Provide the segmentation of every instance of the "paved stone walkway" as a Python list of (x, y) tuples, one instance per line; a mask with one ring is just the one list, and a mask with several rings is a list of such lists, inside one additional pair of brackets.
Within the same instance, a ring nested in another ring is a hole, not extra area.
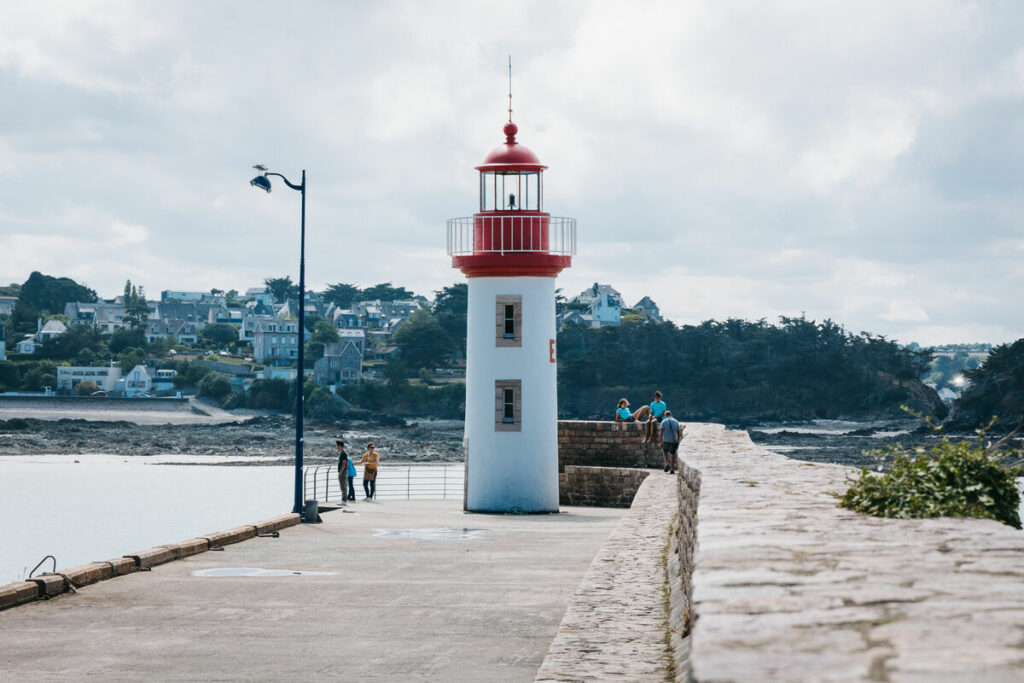
[[(226, 546), (223, 552), (207, 552), (81, 588), (78, 593), (0, 611), (0, 680), (123, 681), (148, 680), (331, 681), (529, 681), (534, 678), (566, 607), (594, 555), (624, 513), (623, 509), (567, 508), (555, 515), (478, 515), (461, 513), (461, 501), (413, 501), (354, 503), (350, 512), (327, 512), (323, 524), (286, 528), (278, 538), (258, 538)], [(195, 576), (192, 572), (232, 568), (286, 570), (283, 576)], [(329, 573), (294, 575), (291, 571)]]
[(993, 521), (956, 519), (896, 520), (867, 517), (838, 508), (835, 494), (845, 490), (848, 467), (798, 462), (756, 447), (744, 432), (725, 431), (720, 425), (690, 425), (680, 455), (702, 473), (694, 594), (698, 618), (693, 633), (692, 669), (698, 681), (1024, 681), (1024, 533)]
[(536, 681), (647, 680), (666, 680), (670, 666), (666, 635), (667, 631), (665, 555), (670, 525), (677, 509), (675, 480), (672, 475), (655, 470), (641, 485), (631, 507), (592, 561), (564, 616), (548, 654), (537, 675)]

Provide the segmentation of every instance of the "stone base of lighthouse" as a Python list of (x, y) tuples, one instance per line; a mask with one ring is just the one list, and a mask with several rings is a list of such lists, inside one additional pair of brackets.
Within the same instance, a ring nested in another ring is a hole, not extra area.
[[(466, 510), (478, 512), (511, 512), (536, 513), (558, 512), (557, 400), (555, 342), (555, 277), (470, 277), (468, 283), (466, 429)], [(508, 338), (502, 321), (505, 305), (519, 305), (516, 321), (518, 337)], [(514, 413), (508, 416), (506, 390), (512, 391), (516, 401)]]

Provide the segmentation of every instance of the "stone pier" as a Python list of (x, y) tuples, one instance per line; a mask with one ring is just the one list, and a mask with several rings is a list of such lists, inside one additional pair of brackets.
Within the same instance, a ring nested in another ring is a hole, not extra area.
[(693, 425), (681, 454), (702, 475), (693, 584), (697, 619), (692, 632), (692, 672), (699, 681), (1024, 681), (1024, 532), (991, 520), (963, 519), (894, 520), (869, 517), (837, 507), (837, 496), (847, 488), (850, 468), (797, 461), (758, 448), (744, 432), (728, 431), (717, 425)]
[[(567, 507), (557, 516), (464, 515), (457, 501), (381, 501), (326, 514), (324, 524), (285, 528), (278, 538), (252, 538), (260, 525), (156, 548), (0, 591), (0, 625), (0, 672), (17, 680), (103, 678), (274, 680), (299, 676), (372, 678), (382, 680), (702, 681), (1024, 681), (1024, 533), (993, 521), (957, 519), (893, 520), (868, 517), (836, 507), (851, 471), (845, 467), (796, 461), (759, 448), (743, 433), (708, 424), (688, 424), (679, 476), (628, 467), (649, 457), (630, 428), (609, 423), (561, 423), (560, 434), (576, 449), (562, 468), (563, 495), (580, 505), (619, 506), (632, 496), (631, 507)], [(196, 570), (287, 569), (279, 576), (196, 576)], [(60, 594), (67, 578), (80, 587), (78, 594)], [(53, 599), (21, 604), (44, 593)]]

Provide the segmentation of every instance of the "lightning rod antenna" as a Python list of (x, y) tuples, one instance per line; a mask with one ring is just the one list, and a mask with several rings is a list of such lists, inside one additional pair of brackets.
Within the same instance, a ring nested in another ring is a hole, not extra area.
[(512, 122), (512, 71), (511, 54), (508, 58), (509, 80), (509, 122)]

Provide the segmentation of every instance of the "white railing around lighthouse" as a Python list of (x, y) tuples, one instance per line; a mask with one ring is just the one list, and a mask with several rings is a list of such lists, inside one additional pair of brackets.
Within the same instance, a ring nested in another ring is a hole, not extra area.
[(575, 218), (528, 215), (513, 215), (509, 216), (478, 216), (451, 218), (447, 220), (447, 252), (449, 256), (455, 256), (488, 253), (545, 253), (570, 257), (576, 254), (576, 222)]

